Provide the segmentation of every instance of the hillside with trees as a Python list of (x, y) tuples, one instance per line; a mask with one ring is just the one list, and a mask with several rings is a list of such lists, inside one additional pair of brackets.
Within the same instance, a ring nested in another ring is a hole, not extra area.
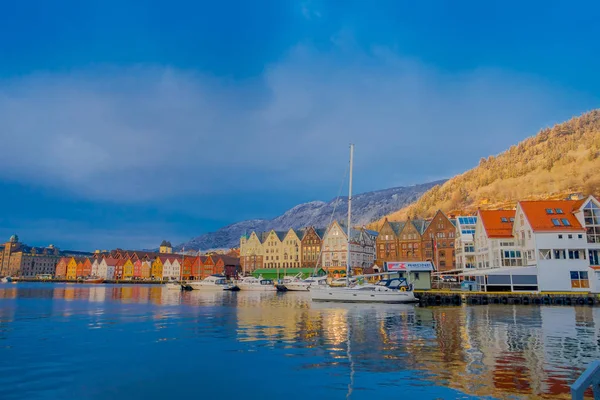
[(388, 216), (389, 220), (403, 220), (409, 217), (431, 218), (438, 208), (447, 213), (462, 213), (473, 212), (480, 208), (502, 208), (513, 207), (518, 200), (542, 198), (563, 198), (571, 193), (600, 194), (600, 108), (550, 128), (543, 129), (538, 134), (523, 141), (498, 155), (481, 159), (478, 166), (441, 184), (434, 187), (428, 191), (414, 203)]

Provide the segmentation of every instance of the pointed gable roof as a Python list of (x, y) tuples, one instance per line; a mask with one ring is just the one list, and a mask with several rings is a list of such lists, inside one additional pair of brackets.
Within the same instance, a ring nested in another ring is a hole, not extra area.
[[(565, 231), (583, 231), (583, 228), (573, 212), (576, 211), (575, 205), (579, 204), (579, 200), (544, 200), (542, 201), (520, 201), (519, 205), (533, 230), (540, 232)], [(559, 224), (555, 224), (553, 220), (558, 220)], [(567, 224), (564, 223), (566, 220)]]
[(390, 227), (391, 227), (394, 232), (396, 236), (398, 236), (404, 227), (406, 223), (407, 222), (389, 222)]
[(516, 211), (514, 210), (479, 210), (479, 218), (488, 238), (512, 238), (513, 236), (512, 229), (513, 231), (513, 224)]
[(417, 231), (420, 235), (423, 235), (425, 231), (428, 227), (431, 221), (427, 221), (422, 219), (413, 219), (415, 220), (411, 220), (411, 222)]

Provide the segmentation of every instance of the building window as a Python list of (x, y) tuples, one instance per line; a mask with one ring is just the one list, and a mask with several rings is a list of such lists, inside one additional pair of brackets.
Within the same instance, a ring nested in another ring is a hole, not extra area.
[(554, 226), (559, 226), (561, 225), (559, 220), (555, 218), (552, 218), (552, 222)]
[(558, 239), (563, 239), (563, 235), (561, 234), (559, 234), (558, 237)]
[(571, 287), (574, 288), (589, 288), (589, 285), (588, 272), (584, 271), (570, 271), (571, 283)]
[(578, 234), (578, 239), (582, 239), (583, 237), (583, 235), (582, 234)]
[(584, 250), (580, 249), (569, 249), (568, 252), (569, 259), (585, 259), (585, 254)]
[(571, 226), (571, 225), (568, 219), (562, 218), (561, 221), (564, 226)]
[(589, 257), (590, 265), (595, 266), (599, 266), (600, 264), (600, 250), (593, 249), (595, 250), (589, 250)]
[(586, 228), (587, 240), (588, 243), (600, 243), (600, 210), (593, 201), (589, 201), (584, 210), (584, 220)]
[(564, 249), (554, 249), (553, 252), (553, 259), (566, 259), (566, 253)]
[(550, 249), (540, 249), (539, 252), (539, 258), (543, 260), (547, 260), (551, 259), (550, 252), (551, 252)]

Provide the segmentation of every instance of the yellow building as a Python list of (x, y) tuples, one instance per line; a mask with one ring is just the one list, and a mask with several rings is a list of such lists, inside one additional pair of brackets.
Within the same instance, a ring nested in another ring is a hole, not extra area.
[(282, 240), (285, 238), (286, 234), (285, 232), (278, 232), (271, 230), (266, 236), (265, 240), (263, 240), (264, 262), (264, 268), (281, 268), (283, 264), (283, 251)]
[(152, 263), (151, 270), (151, 277), (155, 279), (156, 280), (162, 280), (163, 274), (163, 263), (160, 257), (157, 256), (153, 261)]
[(129, 260), (128, 258), (123, 266), (123, 279), (127, 280), (131, 280), (133, 277), (134, 269), (134, 265), (131, 259), (129, 257)]
[(163, 240), (159, 248), (159, 252), (162, 254), (170, 254), (173, 252), (171, 242), (164, 240)]
[(73, 257), (71, 257), (67, 265), (67, 268), (66, 279), (70, 280), (74, 280), (77, 279), (77, 267), (78, 263), (76, 259)]

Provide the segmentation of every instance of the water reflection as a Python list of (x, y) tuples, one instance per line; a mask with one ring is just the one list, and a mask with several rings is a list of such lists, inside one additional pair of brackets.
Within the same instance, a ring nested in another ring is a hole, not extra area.
[[(15, 342), (19, 332), (12, 323), (33, 317), (31, 302), (37, 300), (34, 318), (56, 320), (85, 319), (87, 329), (94, 331), (118, 324), (126, 330), (124, 323), (136, 326), (137, 341), (144, 337), (145, 332), (157, 333), (148, 342), (228, 340), (237, 344), (234, 351), (254, 351), (261, 349), (299, 360), (306, 371), (333, 371), (342, 383), (330, 387), (360, 397), (360, 390), (382, 390), (386, 387), (409, 387), (413, 390), (427, 390), (433, 386), (451, 388), (475, 397), (569, 398), (569, 386), (588, 363), (600, 357), (599, 308), (583, 307), (491, 306), (440, 308), (421, 308), (412, 306), (311, 303), (306, 293), (218, 292), (180, 292), (153, 285), (11, 284), (0, 286), (0, 339), (6, 343)], [(174, 326), (184, 327), (176, 334), (171, 330)], [(358, 382), (374, 375), (369, 384)]]

